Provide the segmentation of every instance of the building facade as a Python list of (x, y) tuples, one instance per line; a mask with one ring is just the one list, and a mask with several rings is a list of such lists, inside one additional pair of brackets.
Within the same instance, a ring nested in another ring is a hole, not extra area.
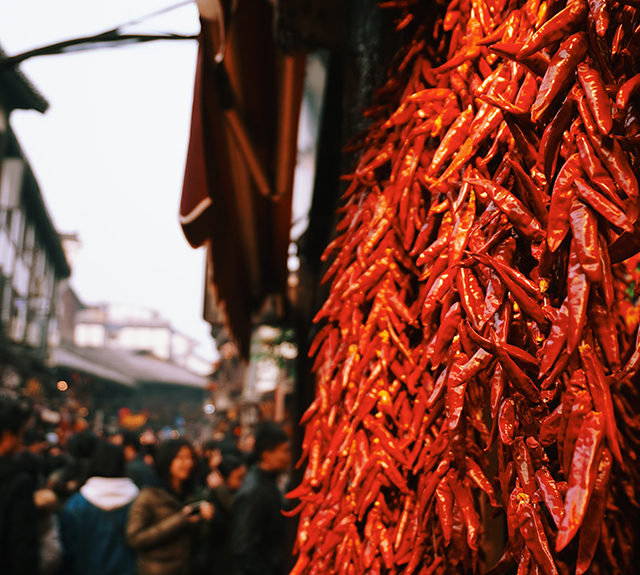
[(58, 234), (46, 209), (38, 183), (10, 125), (11, 113), (17, 109), (29, 109), (44, 112), (49, 105), (16, 68), (0, 71), (0, 361), (2, 365), (2, 381), (5, 386), (17, 388), (28, 383), (36, 389), (44, 383), (50, 385), (53, 374), (46, 362), (50, 346), (56, 344), (58, 338), (57, 304), (60, 283), (71, 274)]
[(212, 365), (198, 357), (194, 351), (198, 342), (176, 330), (169, 321), (161, 317), (157, 311), (137, 306), (107, 303), (94, 306), (84, 306), (76, 311), (74, 319), (73, 342), (76, 346), (114, 349), (148, 353), (159, 359), (178, 365), (201, 375), (209, 375), (212, 370)]

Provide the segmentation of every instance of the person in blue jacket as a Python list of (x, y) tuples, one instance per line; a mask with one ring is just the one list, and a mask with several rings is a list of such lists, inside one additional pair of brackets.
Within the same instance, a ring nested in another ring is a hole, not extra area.
[(91, 459), (89, 478), (79, 491), (68, 500), (61, 514), (60, 525), (65, 555), (63, 572), (72, 575), (135, 575), (135, 555), (125, 542), (125, 529), (131, 504), (138, 494), (138, 489), (131, 479), (125, 476), (125, 461), (123, 447), (104, 442), (98, 445)]

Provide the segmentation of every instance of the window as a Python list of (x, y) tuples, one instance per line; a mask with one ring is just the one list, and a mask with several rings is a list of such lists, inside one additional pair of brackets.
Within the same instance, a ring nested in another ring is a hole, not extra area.
[(12, 241), (18, 250), (20, 252), (22, 245), (22, 241), (24, 233), (24, 215), (22, 211), (18, 208), (12, 210), (11, 216), (10, 229), (10, 236)]
[(27, 309), (27, 300), (24, 298), (16, 297), (14, 291), (13, 303), (11, 315), (9, 332), (12, 339), (17, 342), (22, 342), (25, 337)]
[(101, 347), (105, 345), (105, 341), (106, 331), (104, 326), (99, 324), (78, 324), (75, 326), (74, 337), (74, 343), (81, 347)]
[(29, 289), (29, 269), (21, 256), (16, 257), (13, 280), (13, 285), (18, 295), (25, 298), (28, 296)]

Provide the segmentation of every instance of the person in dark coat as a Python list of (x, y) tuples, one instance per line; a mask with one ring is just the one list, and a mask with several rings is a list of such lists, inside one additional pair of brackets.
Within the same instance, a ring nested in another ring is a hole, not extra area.
[(90, 461), (93, 453), (99, 441), (96, 435), (87, 430), (85, 430), (74, 435), (70, 438), (68, 446), (69, 456), (64, 467), (56, 471), (49, 477), (48, 485), (56, 494), (61, 502), (65, 502), (84, 485), (89, 476)]
[(126, 475), (133, 480), (136, 485), (140, 489), (145, 486), (153, 483), (155, 479), (155, 474), (151, 466), (146, 463), (144, 459), (144, 455), (138, 433), (128, 431), (123, 434), (123, 446), (125, 454), (126, 468)]
[(233, 554), (237, 567), (242, 575), (284, 575), (285, 543), (285, 519), (282, 513), (284, 506), (284, 498), (277, 484), (277, 478), (289, 469), (291, 461), (291, 454), (289, 437), (280, 426), (272, 423), (263, 424), (256, 430), (254, 452), (256, 462), (249, 471), (236, 495), (233, 507), (233, 523), (231, 541)]
[(138, 494), (138, 489), (130, 478), (125, 477), (124, 455), (122, 446), (102, 442), (97, 446), (92, 457), (89, 468), (89, 478), (76, 494), (71, 496), (61, 513), (60, 522), (64, 551), (64, 561), (65, 573), (72, 575), (135, 575), (135, 560), (133, 551), (125, 544), (125, 527), (132, 502)]
[(234, 454), (225, 453), (217, 467), (222, 479), (222, 483), (213, 489), (204, 489), (203, 496), (213, 504), (215, 510), (213, 520), (209, 523), (205, 523), (201, 531), (199, 543), (194, 563), (193, 575), (238, 575), (231, 548), (231, 534), (233, 511), (233, 504), (236, 492), (240, 488), (247, 473), (247, 467), (243, 458)]
[(0, 568), (2, 572), (12, 575), (37, 575), (39, 559), (37, 515), (33, 497), (34, 493), (33, 481), (27, 472), (23, 471), (13, 458), (20, 446), (23, 432), (30, 414), (28, 408), (21, 402), (16, 399), (0, 394)]
[(46, 444), (46, 437), (31, 427), (24, 432), (22, 444), (24, 449), (18, 453), (15, 458), (19, 465), (30, 474), (37, 490), (44, 486), (46, 468), (43, 454)]
[(217, 467), (221, 460), (221, 453), (217, 442), (213, 440), (207, 440), (202, 447), (202, 456), (196, 467), (195, 477), (196, 483), (198, 487), (209, 487), (207, 479), (211, 473), (217, 471)]

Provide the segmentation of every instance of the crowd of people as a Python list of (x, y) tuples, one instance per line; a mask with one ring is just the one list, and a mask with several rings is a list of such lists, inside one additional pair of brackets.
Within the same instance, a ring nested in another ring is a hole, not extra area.
[(0, 393), (0, 572), (10, 575), (284, 575), (285, 537), (284, 498), (280, 480), (292, 463), (288, 434), (278, 425), (267, 422), (256, 427), (253, 453), (243, 453), (232, 439), (205, 442), (199, 449), (186, 438), (169, 439), (160, 443), (140, 442), (139, 433), (124, 432), (101, 438), (87, 429), (70, 437), (66, 446), (49, 446), (45, 436), (33, 426), (29, 405), (23, 400)]

